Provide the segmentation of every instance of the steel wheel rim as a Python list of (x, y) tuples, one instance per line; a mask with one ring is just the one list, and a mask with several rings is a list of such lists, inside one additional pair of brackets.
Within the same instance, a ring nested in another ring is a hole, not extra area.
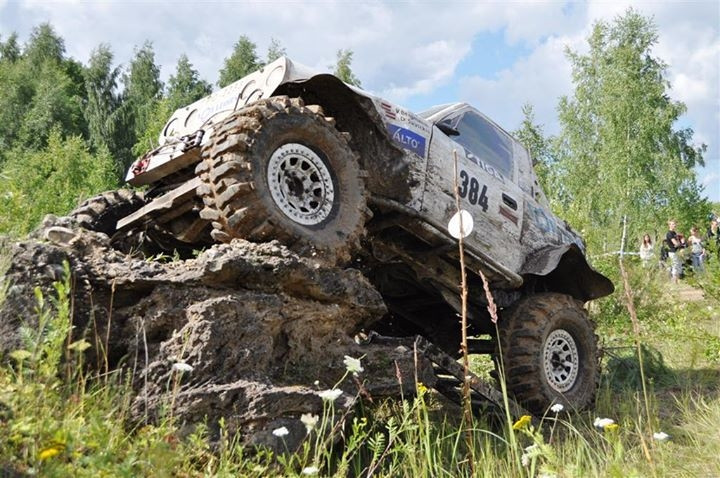
[(267, 171), (268, 183), (272, 198), (282, 213), (297, 223), (310, 226), (320, 224), (329, 217), (335, 199), (334, 188), (331, 174), (324, 161), (315, 151), (299, 143), (287, 143), (275, 150), (270, 158)]
[(572, 335), (565, 330), (561, 329), (556, 329), (549, 334), (544, 344), (543, 357), (543, 364), (546, 379), (552, 388), (559, 392), (566, 392), (572, 388), (577, 378), (579, 367), (579, 356), (576, 343)]

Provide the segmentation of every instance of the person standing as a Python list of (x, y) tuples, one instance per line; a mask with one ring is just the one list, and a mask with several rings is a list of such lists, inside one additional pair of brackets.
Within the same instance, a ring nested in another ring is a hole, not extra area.
[(643, 267), (646, 268), (652, 266), (652, 262), (654, 258), (654, 248), (652, 240), (649, 234), (645, 234), (641, 243), (639, 251), (640, 258), (642, 262)]
[(691, 229), (691, 234), (688, 241), (691, 253), (692, 264), (693, 270), (695, 274), (702, 274), (704, 271), (705, 250), (702, 238), (700, 237), (698, 228), (694, 226)]
[(718, 222), (718, 217), (713, 215), (706, 236), (708, 248), (716, 253), (716, 259), (720, 259), (720, 230)]
[(668, 248), (668, 254), (670, 261), (670, 275), (673, 283), (678, 283), (682, 270), (682, 260), (678, 252), (681, 246), (677, 236), (677, 232), (675, 230), (677, 225), (675, 220), (668, 220), (668, 230), (665, 241)]

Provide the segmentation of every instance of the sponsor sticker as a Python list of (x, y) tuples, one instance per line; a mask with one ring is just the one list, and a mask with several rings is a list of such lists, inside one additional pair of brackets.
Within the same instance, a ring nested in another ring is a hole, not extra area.
[(412, 131), (393, 124), (388, 124), (387, 127), (393, 141), (397, 143), (402, 147), (413, 152), (422, 157), (425, 157), (426, 138)]

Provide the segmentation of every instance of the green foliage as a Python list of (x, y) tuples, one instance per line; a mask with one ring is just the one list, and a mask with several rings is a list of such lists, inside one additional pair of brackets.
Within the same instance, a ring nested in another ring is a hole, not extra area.
[(619, 250), (623, 217), (628, 216), (630, 237), (640, 237), (643, 233), (663, 226), (669, 217), (677, 217), (683, 229), (707, 215), (707, 204), (702, 200), (692, 167), (701, 163), (704, 147), (694, 148), (689, 144), (692, 137), (692, 131), (674, 129), (674, 124), (685, 111), (684, 104), (669, 99), (666, 65), (651, 53), (657, 41), (656, 29), (652, 21), (630, 10), (609, 24), (602, 22), (596, 24), (588, 40), (590, 51), (585, 55), (569, 51), (568, 55), (573, 67), (574, 97), (561, 99), (559, 110), (562, 132), (558, 150), (558, 173), (561, 189), (553, 192), (562, 216), (579, 229), (584, 229), (590, 250)]
[(343, 81), (349, 84), (360, 87), (361, 83), (351, 69), (352, 59), (354, 52), (349, 49), (341, 49), (337, 51), (337, 59), (334, 71), (334, 75)]
[(211, 93), (212, 89), (211, 85), (207, 82), (199, 78), (199, 73), (192, 66), (187, 56), (183, 53), (178, 61), (175, 74), (170, 77), (168, 84), (167, 98), (169, 103), (169, 108), (173, 111), (185, 106), (187, 106)]
[(538, 180), (543, 191), (553, 191), (556, 182), (551, 176), (554, 171), (553, 166), (556, 161), (552, 147), (553, 138), (548, 138), (544, 135), (543, 130), (541, 125), (535, 123), (535, 116), (533, 107), (530, 103), (522, 106), (523, 119), (520, 128), (513, 132), (513, 136), (521, 142), (528, 150), (533, 161), (535, 171), (538, 177)]
[(135, 144), (132, 149), (132, 154), (137, 157), (141, 156), (151, 150), (158, 146), (158, 138), (167, 121), (175, 109), (171, 107), (169, 98), (163, 98), (155, 103), (155, 108), (148, 117), (145, 129), (140, 136), (137, 137)]
[(255, 71), (264, 65), (259, 61), (256, 51), (256, 45), (246, 36), (242, 34), (233, 47), (233, 51), (229, 57), (225, 59), (223, 68), (220, 71), (218, 85), (222, 88), (230, 84)]
[(92, 53), (88, 65), (84, 70), (85, 85), (87, 93), (87, 101), (84, 112), (84, 116), (88, 126), (88, 140), (95, 151), (105, 147), (116, 158), (127, 158), (128, 152), (125, 146), (127, 141), (121, 114), (119, 110), (121, 105), (121, 97), (117, 90), (120, 73), (120, 67), (112, 67), (113, 55), (108, 44), (100, 44)]
[(47, 147), (39, 151), (16, 151), (3, 166), (0, 176), (0, 209), (4, 212), (0, 217), (0, 234), (7, 234), (17, 236), (25, 234), (38, 224), (46, 213), (65, 214), (75, 207), (81, 200), (104, 190), (117, 187), (115, 164), (106, 149), (102, 148), (94, 155), (89, 152), (87, 147), (81, 138), (76, 136), (63, 139), (59, 131), (55, 130), (50, 133)]
[[(154, 126), (158, 105), (162, 97), (163, 85), (160, 79), (160, 68), (156, 65), (154, 52), (151, 42), (146, 42), (143, 46), (135, 51), (134, 57), (130, 64), (129, 71), (122, 79), (125, 87), (123, 95), (123, 104), (120, 113), (128, 130), (132, 132), (132, 136), (127, 138), (132, 150), (135, 155), (139, 151), (146, 152), (144, 145), (138, 143), (138, 139), (146, 136), (151, 125)], [(132, 155), (122, 159), (122, 167), (123, 171), (127, 168), (133, 159)]]
[(275, 38), (271, 38), (271, 41), (266, 56), (268, 64), (274, 61), (283, 56), (286, 56), (286, 50)]
[(37, 150), (45, 147), (50, 131), (57, 128), (67, 135), (83, 135), (86, 131), (83, 115), (84, 90), (80, 64), (64, 58), (64, 41), (56, 35), (49, 24), (42, 24), (34, 30), (22, 54), (18, 55), (16, 36), (12, 36), (2, 46), (4, 60), (0, 61), (0, 134), (0, 165), (14, 147), (19, 147)]
[(18, 42), (18, 37), (17, 33), (13, 32), (4, 42), (0, 41), (0, 61), (13, 62), (17, 60), (20, 56), (20, 48)]

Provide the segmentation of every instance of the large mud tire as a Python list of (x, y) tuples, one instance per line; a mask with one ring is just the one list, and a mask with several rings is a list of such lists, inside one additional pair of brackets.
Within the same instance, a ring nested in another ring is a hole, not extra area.
[(135, 191), (122, 189), (114, 191), (108, 191), (84, 201), (80, 206), (69, 214), (81, 227), (91, 231), (104, 233), (112, 237), (117, 230), (117, 222), (124, 217), (140, 209), (145, 203), (143, 195)]
[(258, 242), (276, 239), (300, 252), (318, 251), (330, 261), (347, 261), (358, 246), (363, 232), (367, 209), (363, 173), (345, 135), (337, 131), (331, 118), (325, 118), (319, 106), (304, 106), (302, 100), (285, 97), (274, 97), (254, 104), (235, 113), (220, 125), (203, 151), (203, 158), (195, 170), (202, 182), (197, 191), (205, 206), (199, 215), (213, 223), (212, 238), (219, 242), (228, 242), (236, 237)]
[(533, 413), (540, 415), (547, 412), (548, 408), (557, 402), (568, 409), (581, 410), (593, 407), (600, 376), (599, 354), (594, 326), (580, 302), (567, 295), (555, 293), (542, 293), (522, 299), (502, 316), (499, 325), (500, 342), (508, 389), (513, 394), (515, 399)]

